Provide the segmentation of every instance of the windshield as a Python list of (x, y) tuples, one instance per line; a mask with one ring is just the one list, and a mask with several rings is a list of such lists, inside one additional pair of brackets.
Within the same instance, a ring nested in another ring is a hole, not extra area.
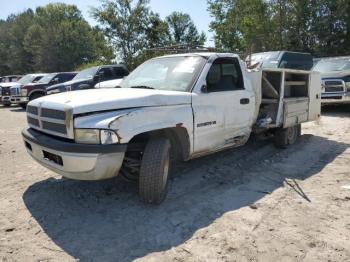
[(42, 84), (47, 84), (58, 74), (54, 73), (53, 74), (49, 74), (45, 76), (38, 81), (36, 82)]
[[(252, 54), (251, 57), (249, 56), (245, 59), (247, 60), (245, 61), (251, 65), (253, 65), (257, 63), (261, 63), (261, 67), (264, 68), (278, 68), (278, 60), (280, 52), (266, 52), (264, 53), (260, 53)], [(250, 64), (249, 62), (249, 60), (251, 60)]]
[(74, 80), (86, 79), (90, 79), (93, 78), (99, 68), (100, 67), (91, 67), (93, 68), (89, 68), (82, 71), (77, 74), (73, 79)]
[(33, 80), (38, 76), (32, 75), (25, 75), (25, 76), (21, 78), (18, 82), (19, 83), (23, 85), (25, 85), (33, 82)]
[(320, 60), (316, 65), (314, 68), (314, 71), (317, 71), (323, 73), (338, 71), (341, 71), (350, 70), (350, 56), (349, 58), (335, 59), (330, 59)]
[(200, 71), (203, 67), (206, 61), (206, 59), (200, 56), (178, 56), (174, 57), (164, 57), (148, 60), (132, 72), (120, 85), (123, 88), (145, 88), (161, 90), (180, 91), (189, 91), (196, 79)]

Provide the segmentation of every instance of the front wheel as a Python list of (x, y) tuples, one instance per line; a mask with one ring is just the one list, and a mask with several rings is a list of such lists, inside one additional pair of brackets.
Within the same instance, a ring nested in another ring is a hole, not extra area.
[(139, 196), (142, 201), (149, 204), (160, 204), (165, 198), (167, 194), (168, 180), (169, 171), (170, 163), (170, 142), (167, 138), (163, 137), (156, 138), (151, 138), (147, 143), (143, 154), (140, 172), (139, 183)]
[(281, 148), (285, 148), (289, 145), (290, 145), (294, 144), (297, 140), (301, 133), (301, 126), (299, 125), (295, 125), (297, 126), (294, 126), (286, 128), (281, 128), (277, 129), (274, 138), (274, 142), (275, 146)]

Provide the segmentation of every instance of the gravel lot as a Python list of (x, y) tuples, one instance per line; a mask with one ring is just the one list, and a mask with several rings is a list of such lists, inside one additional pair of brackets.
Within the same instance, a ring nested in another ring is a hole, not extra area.
[(109, 181), (88, 183), (66, 180), (38, 165), (26, 154), (20, 134), (21, 129), (26, 125), (25, 112), (16, 107), (6, 108), (0, 107), (0, 261), (130, 261), (135, 259), (146, 261), (350, 261), (350, 189), (343, 188), (350, 185), (350, 107), (328, 108), (319, 123), (308, 123), (303, 126), (303, 136), (297, 144), (283, 151), (273, 148), (270, 142), (251, 139), (247, 146), (177, 165), (171, 181), (171, 191), (167, 200), (159, 207), (146, 206), (139, 202), (136, 193), (136, 187), (117, 178)]

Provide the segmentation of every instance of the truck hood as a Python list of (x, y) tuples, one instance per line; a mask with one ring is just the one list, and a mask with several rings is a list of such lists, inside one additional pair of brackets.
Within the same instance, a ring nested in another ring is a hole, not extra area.
[(191, 103), (191, 93), (186, 92), (153, 90), (143, 89), (119, 88), (114, 89), (96, 89), (68, 92), (47, 96), (34, 100), (28, 104), (34, 106), (40, 106), (46, 108), (61, 110), (72, 110), (74, 114), (78, 114), (121, 109), (142, 107), (178, 105)]
[(0, 87), (8, 87), (21, 86), (21, 84), (17, 82), (7, 82), (5, 83), (0, 83)]
[(345, 70), (347, 71), (338, 71), (323, 73), (321, 75), (322, 79), (333, 78), (342, 78), (348, 76), (350, 76), (350, 70)]

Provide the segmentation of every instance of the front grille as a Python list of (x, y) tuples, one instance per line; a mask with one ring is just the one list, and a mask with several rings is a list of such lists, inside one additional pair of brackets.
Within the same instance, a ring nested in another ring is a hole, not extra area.
[(65, 120), (65, 112), (63, 111), (54, 110), (52, 109), (42, 108), (41, 112), (41, 116), (44, 117), (58, 119)]
[(12, 87), (10, 90), (11, 97), (12, 96), (16, 96), (20, 94), (20, 88), (18, 87)]
[(10, 88), (8, 87), (2, 87), (2, 96), (10, 96)]
[(34, 114), (34, 115), (38, 115), (38, 108), (33, 106), (29, 106), (28, 104), (27, 109), (27, 113)]
[(325, 85), (330, 86), (334, 86), (339, 85), (341, 86), (343, 84), (341, 80), (326, 80), (325, 83)]
[(42, 129), (48, 130), (54, 132), (60, 133), (63, 134), (67, 134), (67, 130), (65, 124), (51, 123), (53, 122), (42, 121)]
[(33, 128), (48, 134), (55, 135), (66, 138), (73, 138), (73, 125), (71, 124), (73, 120), (71, 114), (65, 111), (53, 109), (37, 107), (36, 106), (28, 105), (27, 108), (27, 119), (29, 126)]
[(344, 91), (342, 86), (325, 86), (325, 92), (342, 92)]
[(339, 92), (345, 92), (345, 84), (343, 80), (326, 80), (324, 81), (325, 91), (326, 93)]
[(28, 123), (31, 125), (33, 125), (37, 127), (40, 127), (39, 120), (28, 116), (27, 119)]

